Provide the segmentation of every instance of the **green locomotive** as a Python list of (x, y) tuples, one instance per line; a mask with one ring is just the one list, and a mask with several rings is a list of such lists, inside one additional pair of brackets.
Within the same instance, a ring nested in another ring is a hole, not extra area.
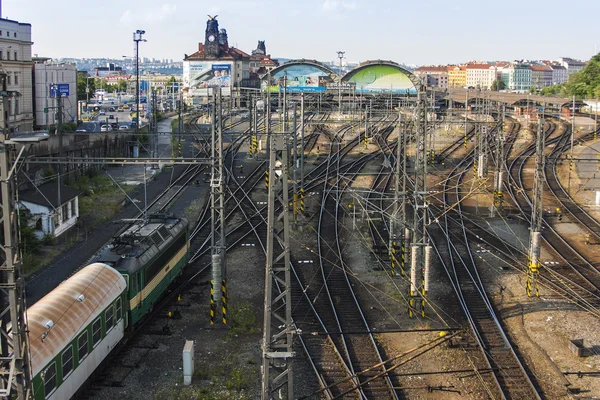
[(147, 220), (134, 222), (113, 238), (112, 243), (100, 252), (100, 254), (93, 258), (93, 262), (105, 263), (111, 266), (122, 274), (127, 281), (129, 310), (129, 317), (128, 326), (133, 326), (142, 319), (152, 308), (175, 278), (180, 275), (189, 258), (189, 237), (188, 220), (162, 214), (150, 215)]

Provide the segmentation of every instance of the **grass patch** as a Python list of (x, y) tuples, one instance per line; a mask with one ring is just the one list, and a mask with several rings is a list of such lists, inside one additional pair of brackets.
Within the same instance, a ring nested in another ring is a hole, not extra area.
[(229, 308), (229, 319), (231, 328), (226, 338), (230, 339), (238, 335), (251, 334), (258, 331), (258, 326), (256, 314), (252, 306), (247, 302), (243, 302), (236, 305), (232, 304)]
[(198, 218), (202, 209), (202, 206), (203, 202), (199, 200), (193, 200), (189, 206), (184, 210), (184, 218), (191, 222), (196, 221)]
[(80, 217), (88, 219), (87, 229), (90, 229), (110, 219), (121, 210), (123, 201), (125, 197), (123, 191), (129, 193), (136, 186), (132, 185), (120, 185), (120, 189), (108, 176), (98, 176), (91, 177), (83, 176), (72, 185), (83, 192), (79, 198), (79, 209)]

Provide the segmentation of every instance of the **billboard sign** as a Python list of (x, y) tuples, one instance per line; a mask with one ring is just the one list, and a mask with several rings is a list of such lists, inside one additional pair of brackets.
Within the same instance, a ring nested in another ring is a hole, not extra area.
[(232, 85), (231, 72), (232, 74), (232, 64), (228, 63), (218, 62), (213, 63), (209, 62), (199, 62), (192, 61), (184, 63), (184, 86), (188, 87), (191, 89), (214, 88), (230, 88)]
[(356, 92), (379, 92), (410, 93), (416, 93), (417, 89), (409, 78), (407, 74), (395, 67), (387, 65), (372, 65), (359, 70), (350, 76), (346, 82), (355, 84)]
[(262, 83), (262, 90), (273, 92), (282, 92), (285, 90), (288, 92), (325, 92), (326, 88), (333, 80), (327, 73), (312, 65), (293, 65), (282, 69), (275, 74), (271, 76), (271, 82), (267, 82), (268, 78)]
[(69, 84), (55, 84), (50, 86), (50, 91), (51, 97), (57, 97), (58, 94), (62, 97), (68, 97), (70, 94)]

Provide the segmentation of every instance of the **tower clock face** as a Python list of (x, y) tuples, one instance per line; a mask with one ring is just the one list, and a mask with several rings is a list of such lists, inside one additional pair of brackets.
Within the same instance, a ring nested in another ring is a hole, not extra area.
[(208, 36), (208, 38), (209, 42), (213, 42), (215, 40), (215, 36), (213, 35), (212, 35)]

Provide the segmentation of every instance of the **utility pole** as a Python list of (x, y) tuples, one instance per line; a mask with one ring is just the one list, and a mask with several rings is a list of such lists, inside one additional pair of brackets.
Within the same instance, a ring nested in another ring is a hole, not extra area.
[[(62, 157), (63, 143), (63, 126), (62, 96), (58, 89), (55, 85), (56, 101), (57, 106), (56, 111), (56, 133), (58, 137), (59, 141), (58, 146), (58, 158)], [(57, 183), (57, 202), (59, 208), (62, 204), (61, 197), (61, 188), (62, 168), (62, 164), (58, 164), (57, 169), (58, 174)]]
[(570, 197), (571, 193), (571, 174), (573, 167), (573, 149), (574, 145), (575, 125), (575, 96), (573, 96), (572, 111), (571, 115), (572, 119), (571, 124), (571, 137), (570, 146), (569, 163), (568, 186), (567, 192)]
[(503, 209), (503, 185), (504, 163), (504, 153), (505, 131), (505, 105), (502, 105), (501, 118), (501, 128), (496, 132), (495, 141), (495, 156), (496, 160), (495, 164), (496, 166), (494, 176), (494, 181), (493, 204), (490, 209), (490, 217), (494, 218), (496, 210), (500, 214)]
[[(261, 400), (268, 400), (278, 397), (293, 400), (293, 383), (292, 360), (295, 355), (293, 351), (293, 336), (297, 332), (292, 320), (290, 253), (290, 232), (289, 215), (287, 135), (273, 135), (270, 140), (269, 155), (269, 174), (271, 178), (268, 188), (267, 246), (266, 263), (263, 336), (262, 353), (262, 383)], [(276, 226), (277, 221), (283, 221), (283, 230), (281, 234)], [(281, 209), (281, 213), (276, 218), (275, 209)], [(277, 255), (275, 250), (276, 245), (281, 250)]]
[[(395, 267), (400, 265), (400, 272), (403, 277), (405, 273), (404, 268), (404, 234), (398, 234), (403, 230), (406, 225), (405, 216), (405, 206), (404, 201), (406, 193), (404, 188), (400, 188), (401, 180), (405, 180), (405, 172), (406, 148), (404, 147), (405, 135), (403, 121), (403, 116), (400, 110), (398, 112), (398, 134), (396, 148), (396, 157), (394, 187), (394, 199), (392, 217), (391, 216), (388, 248), (391, 264), (391, 276), (396, 276)], [(397, 246), (400, 239), (401, 251), (400, 257), (397, 256)], [(400, 206), (400, 198), (402, 198), (402, 205)], [(402, 218), (399, 221), (399, 213)]]
[(292, 161), (293, 165), (293, 175), (292, 179), (293, 183), (293, 218), (294, 226), (297, 222), (298, 204), (299, 191), (298, 190), (297, 172), (298, 168), (297, 133), (297, 125), (296, 104), (294, 101), (293, 108), (293, 125), (292, 129), (293, 135), (293, 141), (292, 145), (293, 151), (293, 157)]
[(304, 93), (301, 93), (301, 102), (300, 121), (301, 119), (300, 126), (300, 136), (301, 140), (300, 149), (300, 193), (301, 211), (304, 211), (304, 124)]
[(538, 126), (538, 134), (536, 140), (536, 166), (534, 182), (534, 189), (532, 205), (532, 213), (529, 250), (529, 266), (527, 276), (526, 292), (529, 297), (532, 293), (539, 297), (539, 289), (538, 284), (540, 268), (540, 252), (542, 235), (541, 231), (543, 219), (543, 195), (544, 177), (545, 157), (544, 153), (545, 141), (544, 124), (545, 126), (544, 113), (542, 110), (539, 117)]
[(427, 213), (427, 193), (426, 186), (427, 164), (427, 112), (425, 87), (421, 85), (418, 91), (416, 122), (415, 180), (414, 185), (413, 230), (411, 244), (411, 254), (410, 305), (409, 316), (412, 317), (415, 309), (415, 300), (421, 299), (421, 315), (425, 317), (425, 298), (429, 285), (429, 274), (431, 247), (428, 242), (427, 231), (428, 220)]
[(211, 295), (210, 324), (214, 324), (216, 309), (221, 302), (222, 307), (222, 320), (223, 324), (227, 324), (227, 300), (226, 277), (226, 248), (224, 203), (223, 154), (222, 115), (222, 102), (221, 93), (219, 89), (217, 99), (213, 96), (212, 118), (211, 163), (211, 242), (212, 266)]

